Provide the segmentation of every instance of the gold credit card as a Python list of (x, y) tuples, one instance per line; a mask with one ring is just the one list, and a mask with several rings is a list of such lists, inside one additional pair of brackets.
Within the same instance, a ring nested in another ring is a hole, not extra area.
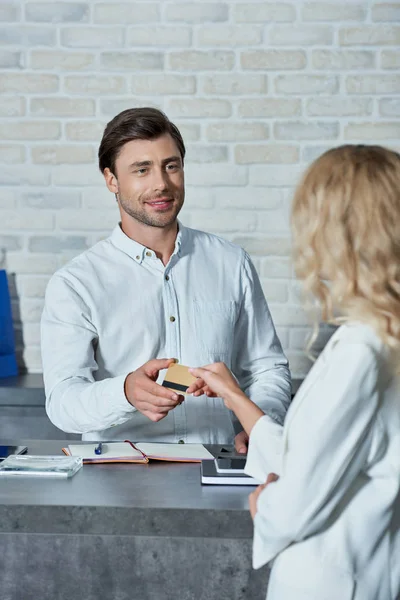
[(188, 372), (189, 367), (174, 363), (168, 369), (165, 376), (162, 386), (172, 390), (178, 392), (185, 394), (188, 387), (197, 379), (192, 375)]

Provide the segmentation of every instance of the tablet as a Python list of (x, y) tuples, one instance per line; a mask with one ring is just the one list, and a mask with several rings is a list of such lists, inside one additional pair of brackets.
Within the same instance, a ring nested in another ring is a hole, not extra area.
[(240, 458), (227, 458), (217, 458), (215, 461), (216, 471), (219, 473), (244, 473), (244, 470), (246, 462), (246, 457)]

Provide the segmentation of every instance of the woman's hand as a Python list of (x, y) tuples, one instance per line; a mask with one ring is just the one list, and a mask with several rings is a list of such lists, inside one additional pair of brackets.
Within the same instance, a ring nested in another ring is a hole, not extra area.
[(257, 512), (257, 504), (258, 498), (261, 493), (269, 484), (278, 480), (279, 476), (274, 473), (270, 473), (267, 477), (265, 484), (259, 485), (249, 496), (249, 507), (252, 519), (254, 520), (255, 516)]
[(204, 393), (208, 396), (217, 396), (223, 398), (225, 404), (229, 409), (233, 409), (232, 400), (236, 397), (242, 397), (247, 400), (231, 372), (223, 362), (208, 365), (201, 368), (190, 368), (189, 371), (199, 379), (188, 388), (187, 393), (193, 393), (193, 395), (198, 396)]

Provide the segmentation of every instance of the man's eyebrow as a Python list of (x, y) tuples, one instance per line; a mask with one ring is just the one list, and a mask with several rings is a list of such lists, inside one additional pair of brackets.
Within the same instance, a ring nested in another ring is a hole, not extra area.
[(150, 166), (152, 163), (152, 161), (138, 161), (134, 162), (128, 167), (133, 168), (131, 167), (139, 168), (147, 166)]
[(163, 159), (162, 164), (166, 164), (172, 162), (181, 162), (181, 157), (176, 155), (177, 156), (172, 156), (165, 159)]

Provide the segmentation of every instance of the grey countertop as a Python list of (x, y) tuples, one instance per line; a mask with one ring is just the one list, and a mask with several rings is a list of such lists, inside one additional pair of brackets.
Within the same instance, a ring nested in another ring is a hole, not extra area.
[[(187, 536), (199, 537), (252, 538), (252, 524), (248, 509), (248, 494), (255, 488), (244, 486), (202, 486), (200, 480), (200, 465), (196, 463), (170, 463), (152, 460), (149, 464), (105, 464), (85, 465), (72, 479), (64, 480), (36, 478), (14, 478), (8, 477), (0, 479), (0, 532), (39, 533), (75, 533), (117, 535)], [(17, 442), (28, 446), (28, 454), (61, 454), (61, 448), (70, 442), (29, 440)], [(208, 446), (214, 452), (219, 452), (220, 446)]]

